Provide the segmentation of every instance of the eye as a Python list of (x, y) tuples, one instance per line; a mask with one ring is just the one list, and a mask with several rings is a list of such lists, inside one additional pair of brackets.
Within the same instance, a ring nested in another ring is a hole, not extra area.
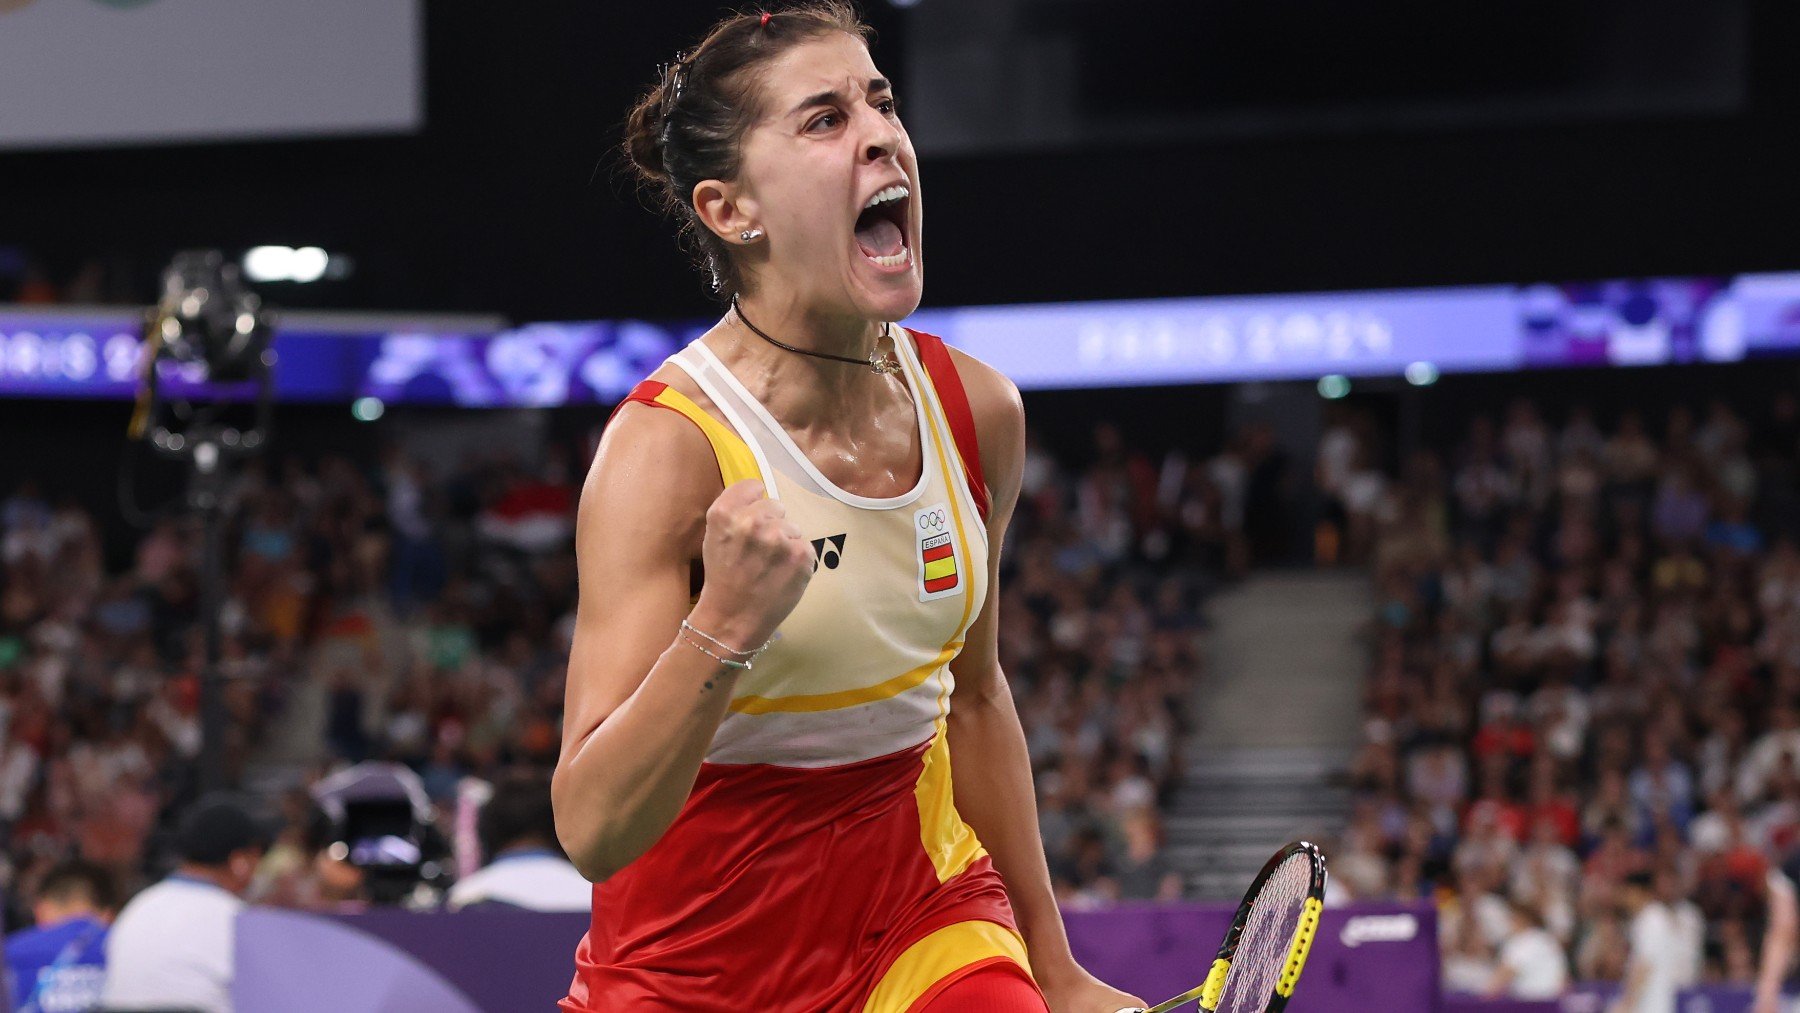
[(828, 129), (838, 123), (840, 119), (836, 112), (827, 112), (812, 120), (806, 127), (806, 132), (816, 132), (822, 126)]
[(882, 99), (877, 103), (877, 109), (885, 115), (893, 116), (897, 116), (898, 112), (898, 99), (890, 96)]

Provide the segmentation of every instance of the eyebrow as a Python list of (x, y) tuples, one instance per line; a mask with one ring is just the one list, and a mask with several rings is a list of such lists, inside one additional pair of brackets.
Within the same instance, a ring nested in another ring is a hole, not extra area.
[[(789, 112), (790, 116), (815, 106), (833, 104), (846, 104), (846, 98), (842, 92), (833, 90), (814, 94), (797, 103)], [(885, 78), (877, 77), (870, 79), (865, 90), (868, 95), (891, 90), (891, 82)]]

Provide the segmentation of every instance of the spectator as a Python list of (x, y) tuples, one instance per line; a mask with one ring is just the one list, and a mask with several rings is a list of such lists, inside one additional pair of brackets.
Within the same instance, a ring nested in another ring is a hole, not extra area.
[(1653, 879), (1648, 872), (1637, 872), (1628, 877), (1625, 885), (1623, 910), (1630, 920), (1629, 938), (1630, 948), (1623, 981), (1623, 993), (1612, 1008), (1612, 1013), (1675, 1013), (1676, 989), (1688, 961), (1682, 950), (1681, 933), (1674, 917), (1653, 891)]
[(1697, 906), (1685, 896), (1687, 892), (1680, 878), (1671, 867), (1666, 864), (1654, 873), (1653, 882), (1656, 898), (1668, 911), (1675, 930), (1674, 955), (1676, 959), (1675, 982), (1680, 989), (1697, 985), (1701, 981), (1705, 932), (1704, 916)]
[(105, 958), (108, 927), (117, 907), (112, 878), (103, 868), (74, 859), (49, 868), (37, 885), (32, 910), (35, 926), (12, 933), (5, 944), (6, 967), (14, 992), (10, 1008), (20, 1013), (72, 1013), (93, 1008), (100, 1004), (105, 974)]
[(451, 911), (475, 907), (508, 907), (536, 911), (583, 912), (591, 910), (593, 887), (563, 855), (557, 839), (548, 777), (532, 774), (513, 774), (501, 779), (479, 814), (478, 827), (482, 850), (489, 857), (486, 866), (456, 883), (449, 892), (446, 905)]
[(1179, 899), (1182, 894), (1181, 877), (1171, 866), (1160, 846), (1160, 827), (1152, 810), (1143, 809), (1126, 818), (1123, 825), (1125, 836), (1124, 855), (1118, 864), (1117, 877), (1119, 898), (1134, 901), (1156, 900), (1165, 901)]
[(1738, 796), (1743, 802), (1752, 803), (1762, 800), (1767, 794), (1771, 780), (1781, 766), (1793, 767), (1800, 759), (1800, 710), (1786, 705), (1776, 707), (1772, 714), (1770, 729), (1752, 745), (1739, 770), (1737, 781)]
[(1551, 1000), (1560, 997), (1568, 985), (1568, 960), (1561, 944), (1556, 937), (1546, 930), (1538, 913), (1526, 904), (1516, 901), (1511, 904), (1511, 932), (1499, 948), (1496, 971), (1486, 990), (1489, 996), (1502, 996), (1523, 1000)]
[(120, 913), (107, 942), (104, 999), (107, 1006), (139, 1008), (166, 1007), (230, 1013), (234, 960), (235, 920), (271, 836), (239, 801), (214, 795), (201, 800), (182, 816), (174, 839), (180, 863), (175, 873), (134, 897)]
[(1495, 978), (1496, 970), (1493, 945), (1474, 918), (1464, 918), (1442, 926), (1446, 934), (1441, 941), (1445, 949), (1442, 984), (1445, 991), (1455, 993), (1482, 994)]

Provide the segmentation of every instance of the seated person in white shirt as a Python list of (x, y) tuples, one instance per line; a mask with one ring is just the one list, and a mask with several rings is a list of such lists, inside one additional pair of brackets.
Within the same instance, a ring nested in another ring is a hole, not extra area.
[(1560, 997), (1567, 987), (1569, 980), (1568, 958), (1562, 945), (1553, 934), (1546, 930), (1538, 911), (1523, 903), (1515, 900), (1510, 902), (1511, 931), (1499, 948), (1496, 972), (1489, 986), (1488, 995), (1525, 1000), (1548, 1000)]
[(273, 835), (238, 799), (216, 794), (199, 801), (181, 817), (173, 842), (180, 863), (173, 874), (136, 895), (121, 911), (108, 936), (103, 1006), (110, 1010), (173, 1009), (230, 1013), (234, 962), (235, 918), (244, 905), (242, 898)]
[(1622, 994), (1609, 1009), (1609, 1013), (1675, 1013), (1679, 978), (1689, 963), (1683, 956), (1680, 928), (1668, 907), (1657, 898), (1652, 873), (1641, 871), (1627, 876), (1623, 891), (1625, 912), (1631, 917), (1629, 933), (1630, 948)]
[(451, 910), (481, 907), (504, 907), (543, 912), (589, 912), (592, 904), (592, 884), (582, 877), (561, 851), (556, 833), (548, 775), (520, 773), (505, 776), (495, 784), (493, 794), (480, 811), (477, 828), (483, 853), (489, 864), (452, 886), (445, 905)]

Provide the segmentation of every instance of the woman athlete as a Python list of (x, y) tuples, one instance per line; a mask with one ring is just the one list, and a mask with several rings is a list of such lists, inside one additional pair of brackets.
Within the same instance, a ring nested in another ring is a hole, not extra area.
[(643, 180), (661, 195), (732, 307), (722, 320), (639, 385), (608, 426), (582, 493), (578, 527), (580, 605), (569, 670), (564, 745), (553, 786), (559, 837), (594, 889), (592, 926), (578, 948), (568, 1013), (755, 1010), (764, 1013), (1107, 1013), (1142, 1002), (1091, 977), (1073, 960), (1046, 873), (1025, 742), (997, 656), (995, 579), (1002, 535), (1020, 489), (1024, 423), (1018, 391), (997, 372), (925, 335), (890, 325), (914, 312), (922, 297), (921, 194), (916, 156), (854, 14), (834, 1), (727, 19), (667, 70), (629, 118), (627, 152)]

